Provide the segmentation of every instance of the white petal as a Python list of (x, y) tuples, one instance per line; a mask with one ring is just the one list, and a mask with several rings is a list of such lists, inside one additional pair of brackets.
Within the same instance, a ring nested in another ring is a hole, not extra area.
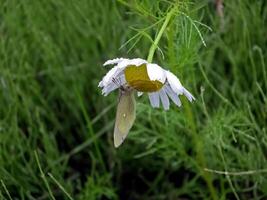
[(104, 87), (103, 86), (102, 93), (105, 97), (106, 96), (111, 92), (118, 88), (126, 83), (125, 76), (123, 75), (119, 76), (118, 78), (114, 79), (114, 81), (109, 83), (109, 84)]
[(139, 58), (130, 59), (122, 58), (118, 58), (110, 60), (107, 61), (103, 64), (104, 66), (109, 65), (119, 64), (117, 65), (119, 68), (122, 67), (130, 65), (139, 66), (145, 63), (147, 63), (147, 61), (143, 59)]
[(113, 67), (112, 69), (108, 71), (108, 73), (104, 76), (102, 80), (99, 84), (99, 87), (102, 87), (110, 83), (115, 76), (118, 70), (118, 69), (117, 67)]
[(98, 87), (103, 87), (104, 85), (103, 86), (103, 81), (100, 81), (98, 85)]
[(118, 86), (120, 85), (118, 85), (114, 83), (110, 83), (110, 84), (102, 89), (102, 93), (105, 97), (106, 96), (111, 92), (120, 87)]
[(143, 92), (137, 92), (137, 96), (139, 97), (143, 95)]
[(188, 90), (187, 90), (184, 88), (183, 87), (184, 91), (183, 93), (187, 98), (190, 102), (191, 102), (196, 99), (194, 97)]
[(129, 59), (121, 58), (118, 58), (110, 60), (107, 61), (103, 64), (104, 66), (108, 65), (112, 65), (117, 64), (124, 60), (128, 60)]
[(118, 68), (126, 68), (124, 67), (132, 65), (135, 66), (139, 66), (143, 64), (146, 64), (147, 62), (148, 61), (138, 58), (134, 58), (136, 59), (125, 59), (118, 64)]
[(103, 78), (102, 81), (101, 80), (98, 86), (100, 87), (104, 87), (108, 85), (113, 82), (113, 81), (118, 79), (118, 77), (120, 77), (123, 73), (123, 71), (125, 67), (123, 68), (118, 68), (118, 66), (113, 67)]
[(160, 105), (160, 100), (159, 93), (158, 92), (155, 92), (147, 94), (149, 95), (149, 99), (152, 107), (157, 107), (157, 109)]
[(172, 90), (177, 94), (183, 94), (184, 90), (184, 89), (179, 80), (174, 74), (166, 70), (165, 72), (167, 77), (167, 81), (168, 81)]
[(173, 91), (169, 85), (170, 84), (166, 84), (163, 89), (164, 89), (167, 94), (176, 105), (180, 107), (181, 106), (181, 102), (177, 94)]
[(164, 84), (166, 80), (166, 77), (165, 70), (161, 68), (161, 67), (156, 64), (152, 64), (150, 63), (148, 64), (147, 65), (147, 72), (150, 80), (155, 81), (153, 80), (157, 80)]
[(170, 105), (169, 99), (166, 93), (162, 88), (159, 92), (160, 97), (164, 110), (168, 110)]

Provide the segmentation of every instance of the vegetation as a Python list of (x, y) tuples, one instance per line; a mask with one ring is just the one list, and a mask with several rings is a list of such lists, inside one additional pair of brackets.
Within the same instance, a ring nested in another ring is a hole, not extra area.
[[(5, 1), (1, 0), (0, 5), (0, 186), (0, 199), (131, 199), (267, 199), (267, 74), (267, 5), (265, 0), (229, 1), (223, 2), (224, 10), (219, 10), (221, 1), (157, 0), (104, 0), (85, 0)], [(172, 71), (178, 76), (185, 87), (197, 98), (192, 105), (183, 98), (183, 105), (180, 109), (173, 105), (169, 111), (151, 108), (147, 96), (138, 98), (136, 122), (124, 144), (116, 150), (113, 145), (113, 129), (117, 98), (116, 92), (104, 98), (97, 86), (102, 77), (108, 71), (101, 66), (106, 60), (118, 57), (133, 57), (147, 58), (151, 45), (157, 51), (148, 58)], [(169, 21), (157, 45), (155, 39), (168, 16)]]

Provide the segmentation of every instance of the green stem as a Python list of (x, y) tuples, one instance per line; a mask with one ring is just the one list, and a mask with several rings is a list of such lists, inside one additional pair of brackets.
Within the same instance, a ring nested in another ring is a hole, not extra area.
[(216, 191), (212, 183), (212, 178), (209, 173), (208, 173), (203, 169), (207, 167), (206, 162), (205, 156), (203, 150), (203, 145), (202, 140), (198, 137), (200, 137), (197, 132), (196, 125), (194, 118), (194, 116), (191, 108), (188, 102), (189, 101), (183, 101), (187, 118), (188, 124), (191, 130), (192, 137), (195, 148), (196, 156), (196, 158), (198, 166), (197, 166), (202, 176), (205, 181), (210, 192), (211, 198), (211, 199), (215, 200), (219, 199), (217, 197)]
[(167, 13), (166, 18), (162, 26), (153, 43), (150, 48), (149, 53), (147, 59), (147, 60), (150, 64), (152, 62), (155, 51), (157, 49), (158, 45), (159, 42), (163, 34), (171, 19), (171, 18), (173, 15), (176, 9), (176, 7), (174, 7)]
[(38, 156), (37, 152), (35, 149), (34, 153), (37, 164), (38, 167), (41, 175), (41, 177), (43, 180), (46, 187), (48, 191), (48, 193), (50, 197), (50, 199), (55, 200), (56, 200), (53, 194), (48, 182), (44, 173), (41, 167), (41, 166)]

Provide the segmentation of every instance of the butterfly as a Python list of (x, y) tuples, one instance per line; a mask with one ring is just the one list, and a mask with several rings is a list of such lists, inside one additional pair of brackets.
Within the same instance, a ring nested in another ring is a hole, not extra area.
[(115, 124), (114, 131), (114, 145), (116, 148), (120, 146), (124, 141), (133, 125), (134, 122), (136, 117), (136, 105), (134, 93), (134, 90), (128, 87), (121, 87), (119, 91), (120, 91), (118, 104), (117, 107)]

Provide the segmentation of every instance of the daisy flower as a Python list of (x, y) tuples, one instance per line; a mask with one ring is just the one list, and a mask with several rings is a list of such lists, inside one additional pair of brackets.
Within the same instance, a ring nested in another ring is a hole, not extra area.
[(191, 93), (186, 89), (182, 85), (178, 78), (171, 72), (162, 68), (158, 65), (153, 63), (149, 63), (145, 60), (138, 58), (133, 59), (119, 58), (109, 60), (104, 63), (104, 66), (109, 65), (115, 65), (103, 78), (99, 85), (102, 89), (102, 94), (105, 96), (111, 92), (119, 88), (121, 89), (134, 90), (138, 92), (138, 96), (142, 95), (144, 92), (148, 94), (150, 102), (152, 107), (156, 108), (160, 107), (160, 101), (164, 109), (168, 110), (170, 106), (170, 98), (177, 106), (181, 106), (181, 102), (178, 95), (185, 95), (190, 102), (191, 102), (195, 99)]
[(170, 104), (169, 98), (178, 106), (181, 106), (181, 102), (178, 95), (185, 95), (190, 102), (194, 100), (194, 97), (182, 85), (177, 77), (172, 73), (156, 64), (150, 63), (145, 60), (138, 58), (133, 59), (117, 58), (115, 59), (106, 61), (103, 65), (115, 65), (103, 78), (99, 85), (102, 89), (102, 94), (106, 96), (111, 92), (119, 88), (120, 93), (115, 122), (114, 135), (114, 146), (119, 147), (123, 142), (127, 136), (135, 120), (135, 112), (136, 108), (134, 94), (136, 90), (139, 96), (144, 93), (148, 93), (149, 99), (152, 107), (160, 107), (160, 101), (162, 104), (164, 109), (168, 111)]

